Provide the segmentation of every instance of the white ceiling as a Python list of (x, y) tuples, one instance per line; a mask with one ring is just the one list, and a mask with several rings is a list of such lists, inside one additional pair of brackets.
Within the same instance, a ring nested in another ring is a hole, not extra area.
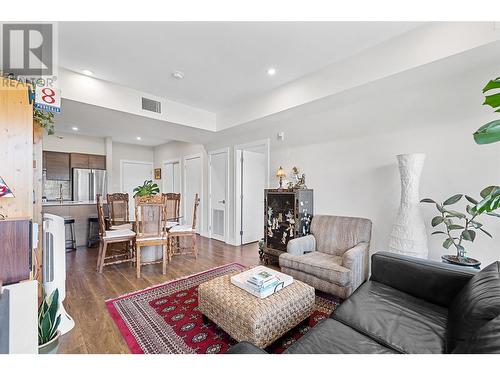
[[(232, 144), (244, 143), (250, 139), (270, 138), (275, 148), (281, 145), (275, 139), (277, 131), (285, 131), (286, 146), (324, 141), (324, 135), (332, 131), (332, 119), (340, 113), (346, 112), (345, 117), (366, 117), (366, 113), (386, 112), (386, 106), (368, 109), (364, 111), (356, 111), (359, 101), (370, 102), (369, 97), (375, 97), (383, 91), (386, 103), (400, 102), (413, 109), (412, 100), (418, 100), (420, 108), (429, 107), (427, 112), (433, 114), (430, 124), (437, 120), (436, 113), (444, 118), (453, 118), (457, 106), (461, 108), (460, 117), (469, 111), (476, 116), (478, 111), (488, 116), (490, 112), (480, 107), (483, 99), (481, 92), (482, 82), (492, 77), (500, 63), (500, 41), (484, 46), (480, 47), (395, 75), (327, 97), (305, 106), (298, 106), (290, 110), (280, 112), (274, 115), (215, 133), (210, 131), (193, 128), (64, 99), (62, 103), (64, 110), (56, 116), (56, 130), (66, 132), (72, 132), (71, 126), (78, 125), (80, 134), (102, 137), (112, 136), (115, 141), (150, 146), (156, 146), (172, 140), (207, 144), (211, 150)], [(453, 97), (436, 100), (442, 93), (442, 88), (462, 82), (465, 76), (478, 87), (463, 94), (463, 87), (457, 87), (457, 92), (461, 92), (460, 101)], [(408, 120), (408, 112), (399, 111), (400, 121), (391, 121), (392, 125), (381, 123), (374, 126), (369, 120), (363, 134), (370, 132), (379, 133), (396, 124), (403, 126), (414, 126), (413, 122)], [(361, 129), (351, 126), (352, 120), (335, 121), (335, 139), (358, 136)], [(418, 87), (426, 87), (430, 95), (414, 98), (411, 94)], [(479, 80), (474, 74), (470, 79), (468, 75), (471, 71), (480, 72), (485, 76)], [(305, 133), (296, 129), (302, 129), (306, 122), (314, 130)], [(135, 136), (142, 136), (142, 141), (136, 141)], [(440, 108), (444, 103), (449, 103), (446, 107)], [(390, 110), (388, 116), (392, 116)]]
[[(59, 64), (78, 73), (85, 69), (91, 70), (96, 77), (216, 113), (235, 104), (251, 99), (286, 83), (325, 67), (332, 63), (415, 28), (422, 24), (415, 22), (60, 22), (59, 27)], [(184, 80), (175, 80), (170, 73), (176, 70), (184, 72)], [(275, 67), (278, 73), (271, 78), (266, 72), (269, 67)]]

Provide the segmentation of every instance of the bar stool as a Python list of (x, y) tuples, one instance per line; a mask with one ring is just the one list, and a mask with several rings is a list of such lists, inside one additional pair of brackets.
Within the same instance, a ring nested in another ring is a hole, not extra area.
[(65, 248), (67, 252), (76, 250), (76, 239), (74, 226), (75, 224), (75, 219), (71, 217), (64, 217), (65, 233), (66, 231), (66, 226), (69, 225), (70, 236), (71, 237), (67, 239), (65, 235)]
[(99, 226), (98, 217), (96, 216), (89, 216), (88, 219), (87, 243), (87, 247), (92, 247), (97, 244), (98, 244), (100, 240), (99, 233)]

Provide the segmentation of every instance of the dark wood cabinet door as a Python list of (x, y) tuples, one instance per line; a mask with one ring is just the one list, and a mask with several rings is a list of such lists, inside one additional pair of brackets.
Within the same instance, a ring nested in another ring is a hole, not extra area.
[(89, 167), (89, 154), (71, 153), (71, 169), (74, 168), (84, 168), (88, 169)]
[(106, 168), (106, 157), (103, 155), (89, 155), (89, 168), (94, 169), (98, 169), (105, 170)]
[(46, 171), (46, 178), (49, 180), (61, 180), (70, 181), (70, 155), (67, 153), (47, 151), (43, 152), (44, 165), (43, 167)]
[(10, 284), (29, 279), (30, 273), (31, 246), (30, 242), (31, 230), (31, 225), (29, 220), (2, 220), (0, 223), (0, 237), (2, 240), (0, 251), (0, 281), (5, 285)]

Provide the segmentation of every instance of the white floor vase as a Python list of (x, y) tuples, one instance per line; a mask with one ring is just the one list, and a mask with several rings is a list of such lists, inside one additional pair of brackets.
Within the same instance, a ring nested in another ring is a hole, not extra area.
[(390, 236), (389, 245), (389, 251), (410, 256), (422, 258), (427, 258), (428, 254), (427, 235), (425, 225), (420, 211), (419, 192), (419, 184), (425, 158), (425, 154), (405, 154), (397, 156), (401, 180), (401, 201), (397, 216)]

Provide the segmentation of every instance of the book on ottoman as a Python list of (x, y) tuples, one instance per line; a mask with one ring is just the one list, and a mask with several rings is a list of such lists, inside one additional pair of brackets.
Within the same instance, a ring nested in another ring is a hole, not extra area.
[(236, 286), (259, 298), (266, 298), (279, 290), (293, 283), (293, 277), (263, 266), (258, 266), (240, 273), (231, 277), (231, 283)]

